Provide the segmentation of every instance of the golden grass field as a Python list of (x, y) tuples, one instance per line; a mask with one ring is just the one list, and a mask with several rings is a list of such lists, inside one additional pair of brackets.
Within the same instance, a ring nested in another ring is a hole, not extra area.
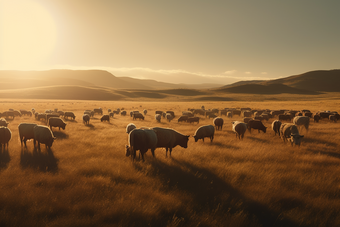
[[(156, 110), (173, 110), (178, 117), (187, 108), (200, 108), (202, 104), (207, 108), (244, 107), (278, 109), (309, 109), (313, 112), (321, 110), (332, 110), (340, 112), (340, 100), (322, 99), (314, 101), (278, 101), (248, 102), (244, 101), (228, 102), (159, 102), (105, 101), (26, 100), (0, 100), (0, 112), (13, 108), (18, 110), (35, 108), (39, 112), (56, 108), (65, 111), (73, 111), (77, 116), (75, 120), (65, 120), (68, 124), (65, 130), (52, 129), (57, 139), (49, 152), (41, 145), (41, 152), (34, 150), (32, 141), (27, 142), (27, 150), (21, 147), (18, 136), (18, 124), (25, 122), (45, 123), (30, 117), (18, 117), (8, 122), (12, 135), (8, 151), (4, 150), (0, 153), (0, 226), (340, 226), (340, 123), (332, 123), (325, 119), (318, 123), (311, 123), (309, 132), (301, 131), (304, 136), (300, 147), (296, 147), (282, 141), (270, 128), (272, 120), (263, 123), (268, 127), (266, 134), (255, 131), (246, 133), (244, 140), (237, 140), (231, 129), (231, 122), (243, 118), (238, 116), (231, 119), (223, 116), (225, 123), (222, 131), (216, 131), (214, 142), (200, 140), (196, 143), (190, 137), (187, 149), (174, 147), (171, 158), (165, 158), (165, 149), (157, 148), (153, 158), (149, 150), (145, 156), (145, 162), (137, 160), (133, 161), (124, 155), (128, 137), (124, 129), (128, 123), (133, 122), (139, 127), (169, 127), (191, 136), (200, 125), (212, 124), (212, 119), (201, 118), (200, 124), (177, 123), (177, 117), (169, 123), (164, 120), (160, 123), (155, 122), (154, 115)], [(148, 113), (144, 121), (137, 120), (133, 121), (131, 117), (116, 115), (109, 123), (100, 121), (99, 115), (94, 116), (87, 127), (82, 122), (83, 110), (102, 107), (105, 113), (109, 109), (124, 108), (128, 111), (148, 109)]]

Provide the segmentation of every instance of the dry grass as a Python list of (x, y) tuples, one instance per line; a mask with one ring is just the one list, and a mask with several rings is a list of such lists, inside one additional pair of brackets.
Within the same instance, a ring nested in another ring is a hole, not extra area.
[[(309, 133), (302, 132), (305, 136), (300, 147), (293, 147), (283, 143), (269, 128), (266, 134), (254, 132), (246, 134), (243, 141), (237, 140), (231, 130), (231, 121), (240, 120), (241, 116), (230, 119), (224, 117), (225, 123), (223, 130), (216, 132), (214, 143), (190, 140), (187, 149), (176, 147), (172, 153), (172, 158), (165, 158), (165, 149), (156, 149), (156, 159), (151, 156), (150, 151), (146, 152), (145, 162), (137, 161), (133, 162), (124, 155), (124, 147), (127, 142), (126, 125), (133, 121), (138, 127), (145, 126), (171, 127), (184, 134), (192, 135), (200, 125), (212, 124), (212, 119), (202, 119), (199, 125), (164, 121), (157, 123), (154, 119), (154, 110), (173, 110), (178, 115), (189, 107), (198, 108), (203, 104), (206, 108), (243, 107), (281, 109), (335, 110), (340, 112), (339, 101), (321, 99), (314, 101), (220, 102), (113, 102), (40, 100), (1, 100), (0, 105), (0, 113), (10, 108), (19, 109), (35, 109), (40, 112), (49, 109), (58, 108), (65, 111), (74, 111), (77, 117), (75, 121), (69, 120), (65, 131), (54, 130), (57, 139), (49, 152), (42, 146), (41, 152), (33, 150), (33, 143), (29, 140), (27, 150), (20, 146), (17, 125), (22, 122), (38, 122), (34, 118), (24, 117), (9, 120), (12, 137), (8, 151), (0, 152), (0, 226), (199, 226), (340, 226), (340, 220), (340, 133), (340, 124), (323, 120), (318, 124), (311, 123)], [(128, 116), (115, 116), (111, 123), (102, 123), (98, 115), (90, 120), (90, 126), (83, 125), (81, 118), (83, 110), (101, 107), (105, 110), (124, 107), (127, 111), (148, 109), (148, 114), (144, 121), (134, 121)], [(270, 122), (263, 122), (270, 128)]]

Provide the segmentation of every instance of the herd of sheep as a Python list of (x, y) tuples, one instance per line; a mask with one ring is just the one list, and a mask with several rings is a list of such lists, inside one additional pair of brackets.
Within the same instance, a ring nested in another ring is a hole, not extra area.
[[(303, 126), (307, 131), (309, 127), (310, 119), (314, 119), (314, 122), (319, 122), (320, 119), (326, 118), (333, 122), (335, 122), (340, 119), (340, 115), (335, 111), (326, 111), (318, 112), (314, 114), (308, 110), (295, 111), (291, 110), (260, 110), (248, 108), (242, 108), (238, 109), (234, 108), (216, 109), (206, 110), (203, 105), (200, 109), (189, 109), (183, 112), (178, 118), (177, 122), (198, 123), (201, 118), (213, 118), (213, 124), (198, 127), (193, 136), (196, 143), (199, 139), (209, 138), (212, 143), (216, 129), (221, 131), (224, 123), (223, 116), (231, 118), (236, 115), (243, 117), (243, 121), (232, 121), (232, 130), (238, 139), (243, 139), (245, 132), (254, 129), (266, 133), (266, 128), (262, 122), (274, 119), (271, 125), (273, 131), (280, 136), (284, 142), (288, 141), (292, 144), (300, 145), (303, 135), (300, 135), (299, 128)], [(46, 126), (33, 123), (21, 123), (18, 127), (21, 144), (26, 145), (27, 140), (33, 139), (34, 147), (37, 143), (40, 150), (40, 144), (45, 144), (47, 148), (51, 147), (55, 138), (52, 131), (53, 126), (60, 129), (65, 129), (66, 124), (62, 118), (75, 120), (76, 116), (73, 112), (64, 112), (57, 109), (51, 110), (47, 110), (43, 113), (39, 113), (32, 109), (32, 111), (11, 109), (0, 114), (0, 133), (0, 143), (6, 147), (11, 139), (11, 131), (6, 120), (24, 115), (29, 116), (35, 116), (36, 119), (46, 121)], [(128, 145), (126, 145), (126, 156), (131, 156), (133, 160), (136, 155), (136, 151), (139, 151), (143, 161), (145, 152), (150, 149), (153, 156), (155, 148), (165, 148), (171, 156), (172, 149), (178, 145), (184, 148), (188, 146), (189, 135), (185, 135), (173, 129), (157, 127), (147, 128), (137, 128), (132, 122), (125, 127), (128, 134)], [(127, 116), (127, 111), (123, 109), (108, 110), (106, 115), (101, 108), (96, 108), (92, 110), (85, 110), (82, 119), (84, 124), (89, 124), (91, 117), (97, 114), (101, 115), (100, 122), (109, 121), (116, 114), (123, 116)], [(155, 120), (160, 123), (163, 118), (169, 122), (176, 117), (174, 111), (163, 111), (157, 110), (155, 113)], [(145, 108), (141, 113), (138, 111), (131, 111), (130, 116), (134, 120), (144, 120), (148, 112)]]

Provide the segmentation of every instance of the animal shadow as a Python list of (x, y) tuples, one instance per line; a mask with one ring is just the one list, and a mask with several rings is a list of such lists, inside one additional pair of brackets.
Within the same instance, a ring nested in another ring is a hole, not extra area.
[(58, 160), (54, 155), (51, 149), (47, 149), (46, 152), (42, 152), (36, 148), (33, 148), (33, 151), (31, 152), (26, 148), (22, 147), (21, 149), (20, 164), (22, 168), (30, 168), (43, 172), (47, 172), (56, 173), (58, 170)]
[(96, 127), (92, 124), (90, 123), (89, 123), (90, 124), (86, 124), (84, 125), (92, 130)]
[(10, 163), (10, 158), (9, 154), (8, 149), (6, 149), (1, 146), (0, 149), (0, 170), (7, 168), (9, 161)]
[(58, 140), (67, 139), (69, 138), (69, 135), (64, 133), (65, 132), (59, 131), (53, 131), (53, 134)]

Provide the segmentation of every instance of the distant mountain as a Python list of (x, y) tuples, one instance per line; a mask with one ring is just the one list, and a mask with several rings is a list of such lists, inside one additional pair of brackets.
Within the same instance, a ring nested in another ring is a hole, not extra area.
[(247, 81), (239, 81), (231, 84), (225, 85), (219, 88), (219, 89), (232, 87), (237, 86), (248, 84), (259, 84), (265, 81), (266, 80), (251, 80)]

